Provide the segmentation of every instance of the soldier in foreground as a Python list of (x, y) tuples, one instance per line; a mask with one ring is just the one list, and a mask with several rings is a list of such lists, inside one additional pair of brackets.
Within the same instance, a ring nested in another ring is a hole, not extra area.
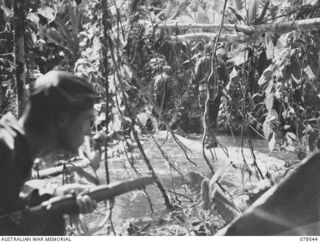
[[(96, 97), (94, 90), (89, 83), (67, 72), (55, 71), (51, 71), (36, 80), (27, 105), (22, 117), (18, 120), (10, 113), (4, 115), (0, 121), (0, 231), (0, 235), (25, 235), (34, 234), (19, 228), (19, 223), (15, 222), (10, 218), (10, 214), (16, 210), (20, 210), (27, 205), (32, 206), (57, 195), (63, 195), (72, 191), (80, 192), (88, 188), (77, 184), (66, 185), (56, 189), (50, 194), (46, 194), (40, 195), (34, 192), (31, 198), (19, 198), (20, 191), (25, 181), (29, 178), (34, 159), (56, 152), (63, 151), (74, 153), (78, 152), (78, 147), (82, 144), (84, 137), (89, 131), (89, 127), (93, 114), (93, 107)], [(65, 235), (65, 229), (64, 218), (60, 215), (54, 218), (46, 219), (34, 226), (38, 229), (38, 235)], [(79, 208), (79, 213), (90, 213), (95, 209), (96, 203), (88, 196), (79, 194), (75, 199)]]

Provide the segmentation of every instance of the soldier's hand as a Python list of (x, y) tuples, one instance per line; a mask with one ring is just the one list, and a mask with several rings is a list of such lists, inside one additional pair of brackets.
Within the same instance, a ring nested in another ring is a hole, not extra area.
[(76, 199), (76, 202), (79, 208), (79, 213), (84, 214), (91, 213), (96, 209), (97, 205), (96, 201), (91, 199), (88, 195), (78, 195)]
[(96, 201), (91, 199), (86, 193), (88, 193), (89, 189), (93, 187), (92, 185), (84, 185), (76, 183), (71, 183), (73, 184), (66, 184), (57, 188), (56, 189), (54, 195), (55, 196), (62, 196), (68, 194), (75, 193), (77, 194), (76, 201), (77, 204), (79, 208), (79, 212), (82, 214), (90, 213), (94, 211), (97, 206), (97, 205)]

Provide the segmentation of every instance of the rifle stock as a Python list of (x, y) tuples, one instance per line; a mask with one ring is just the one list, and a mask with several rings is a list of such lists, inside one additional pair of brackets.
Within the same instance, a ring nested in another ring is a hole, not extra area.
[[(11, 218), (20, 225), (27, 225), (36, 222), (38, 218), (44, 220), (44, 218), (61, 214), (71, 214), (78, 213), (78, 209), (74, 195), (69, 194), (61, 197), (55, 197), (36, 206), (24, 209), (24, 210), (15, 212), (10, 215)], [(134, 190), (140, 189), (155, 182), (153, 177), (140, 177), (142, 178), (133, 179), (123, 182), (112, 183), (112, 184), (102, 186), (98, 186), (86, 193), (88, 195), (94, 200), (98, 202), (109, 199)]]

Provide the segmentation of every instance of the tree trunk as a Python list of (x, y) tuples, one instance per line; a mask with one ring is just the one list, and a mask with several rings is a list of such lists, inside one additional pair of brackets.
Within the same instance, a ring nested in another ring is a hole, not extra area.
[(14, 16), (14, 47), (15, 69), (15, 75), (14, 79), (13, 86), (16, 92), (16, 113), (17, 117), (20, 117), (23, 111), (26, 102), (25, 87), (26, 80), (25, 75), (26, 66), (25, 59), (25, 24), (24, 20), (25, 20), (25, 0), (13, 0)]
[[(110, 48), (108, 44), (107, 37), (108, 39), (108, 32), (110, 24), (108, 24), (109, 22), (108, 7), (108, 1), (106, 0), (102, 0), (102, 8), (103, 13), (102, 17), (103, 31), (104, 38), (103, 45), (103, 75), (105, 78), (105, 88), (106, 96), (105, 98), (106, 106), (105, 110), (106, 114), (105, 123), (106, 121), (106, 132), (108, 135), (108, 126), (110, 121), (109, 110), (109, 84), (108, 77), (109, 73), (108, 54), (108, 49)], [(106, 183), (108, 184), (110, 183), (110, 179), (108, 161), (108, 151), (107, 140), (105, 140), (105, 162), (104, 160), (106, 175)]]

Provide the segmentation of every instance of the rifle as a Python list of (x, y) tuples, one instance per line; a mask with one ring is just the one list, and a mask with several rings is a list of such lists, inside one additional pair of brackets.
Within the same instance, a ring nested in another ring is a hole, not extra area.
[(39, 170), (37, 170), (34, 172), (32, 177), (38, 179), (43, 179), (52, 177), (57, 176), (65, 172), (66, 171), (72, 172), (72, 171), (77, 169), (78, 168), (84, 168), (88, 167), (90, 163), (86, 161), (81, 161), (83, 162), (78, 162), (70, 164), (61, 165), (50, 168)]
[[(48, 200), (43, 202), (39, 205), (32, 207), (26, 208), (20, 211), (14, 212), (9, 217), (15, 222), (22, 228), (24, 229), (32, 227), (36, 222), (40, 222), (46, 220), (51, 217), (54, 217), (58, 215), (69, 214), (78, 214), (78, 208), (73, 194), (69, 194), (62, 196), (58, 197), (54, 197)], [(94, 200), (98, 202), (113, 198), (122, 194), (135, 190), (140, 189), (155, 182), (154, 177), (140, 177), (142, 178), (131, 179), (127, 181), (123, 182), (119, 182), (113, 183), (108, 185), (98, 186), (90, 190), (86, 194)]]
[(72, 172), (76, 172), (81, 175), (85, 177), (88, 181), (96, 185), (100, 184), (96, 177), (92, 176), (90, 173), (86, 172), (83, 168), (85, 168), (89, 166), (91, 164), (87, 161), (82, 161), (80, 162), (79, 162), (57, 166), (50, 168), (39, 170), (33, 173), (32, 178), (35, 179), (42, 179), (49, 178), (60, 175), (66, 172), (70, 173)]

